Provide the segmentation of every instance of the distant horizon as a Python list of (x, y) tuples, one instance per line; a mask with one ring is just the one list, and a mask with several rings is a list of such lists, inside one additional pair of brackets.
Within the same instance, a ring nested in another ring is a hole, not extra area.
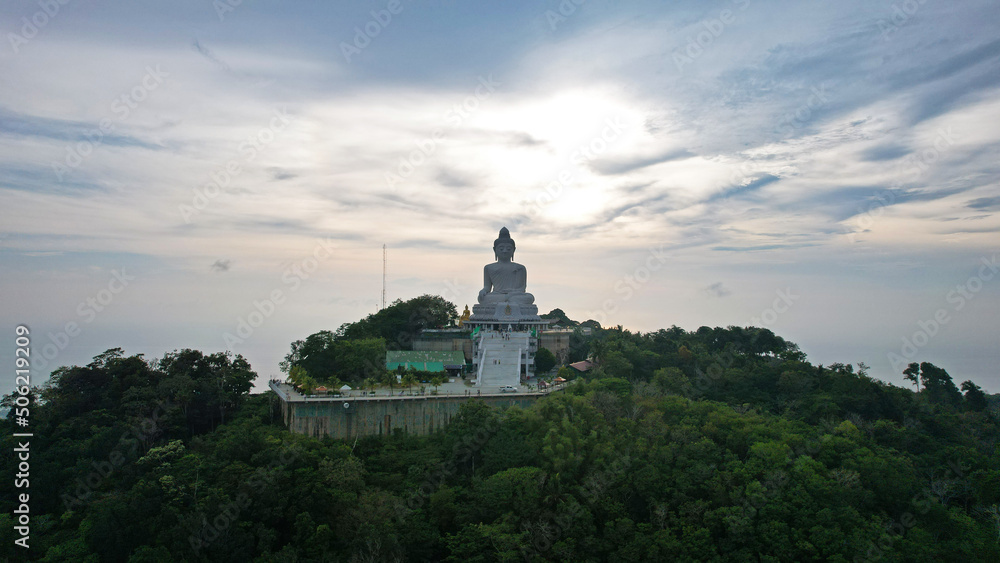
[[(273, 378), (283, 379), (287, 374), (281, 373), (275, 360), (272, 372), (265, 373), (264, 369), (258, 368), (250, 358), (255, 354), (244, 352), (221, 349), (205, 349), (191, 348), (197, 349), (207, 354), (222, 352), (229, 352), (242, 355), (251, 363), (251, 367), (259, 376), (254, 382), (252, 393), (266, 392), (268, 388), (268, 381)], [(84, 360), (63, 365), (57, 367), (86, 366), (93, 358), (107, 350), (115, 348), (123, 348), (123, 352), (129, 356), (139, 353), (144, 355), (147, 360), (162, 358), (165, 354), (185, 348), (179, 347), (165, 349), (159, 353), (147, 352), (133, 352), (121, 346), (110, 346), (95, 352)], [(835, 363), (850, 364), (857, 369), (859, 361), (852, 361), (843, 359), (824, 362), (819, 362), (810, 356), (805, 345), (780, 333), (781, 332), (771, 330), (778, 336), (797, 345), (806, 356), (806, 361), (817, 366), (828, 366)], [(647, 334), (669, 329), (676, 326), (687, 332), (695, 332), (702, 326), (708, 326), (712, 328), (726, 328), (730, 326), (766, 328), (754, 325), (731, 325), (721, 326), (701, 325), (693, 328), (689, 328), (677, 325), (668, 325), (648, 330), (636, 330), (622, 324), (622, 329), (635, 333)], [(974, 378), (965, 376), (950, 370), (947, 365), (942, 365), (926, 359), (915, 359), (917, 363), (928, 361), (948, 371), (957, 385), (963, 381), (969, 379), (982, 387), (987, 394), (1000, 394), (1000, 390), (993, 390)], [(912, 384), (904, 380), (901, 371), (898, 378), (886, 377), (881, 377), (875, 368), (869, 364), (870, 371), (869, 375), (895, 386), (916, 391)], [(570, 314), (560, 307), (554, 307), (546, 311), (539, 310), (539, 314), (544, 317), (556, 309), (562, 309), (568, 319), (578, 323), (596, 320), (591, 318), (577, 320)], [(304, 339), (310, 335), (323, 330), (334, 332), (344, 323), (340, 324), (299, 336), (294, 340)], [(391, 306), (397, 299), (404, 302), (420, 295), (414, 295), (406, 297), (387, 298), (387, 306)], [(355, 322), (379, 311), (375, 310), (358, 318), (344, 322)], [(601, 324), (602, 329), (615, 329), (619, 324)], [(293, 340), (288, 342), (278, 361), (287, 353)], [(460, 315), (464, 306), (455, 303), (457, 311)], [(3, 391), (4, 395), (11, 391)]]

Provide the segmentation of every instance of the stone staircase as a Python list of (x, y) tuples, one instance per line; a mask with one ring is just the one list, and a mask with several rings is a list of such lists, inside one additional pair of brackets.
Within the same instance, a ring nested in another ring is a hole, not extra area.
[(524, 333), (511, 333), (510, 340), (506, 339), (499, 333), (488, 332), (483, 334), (479, 349), (480, 354), (479, 363), (481, 368), (477, 377), (477, 385), (487, 391), (492, 391), (506, 385), (520, 387), (520, 377), (521, 367), (520, 362), (522, 351), (528, 349), (529, 343), (529, 337)]

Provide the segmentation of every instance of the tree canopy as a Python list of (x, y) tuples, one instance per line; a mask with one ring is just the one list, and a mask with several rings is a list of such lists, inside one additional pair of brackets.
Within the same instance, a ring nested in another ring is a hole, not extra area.
[(410, 343), (425, 329), (443, 328), (453, 325), (458, 318), (457, 308), (454, 304), (439, 296), (427, 294), (404, 301), (398, 299), (385, 308), (358, 321), (341, 325), (335, 333), (337, 339), (354, 340), (372, 338), (383, 338), (389, 350), (410, 349)]
[[(929, 363), (916, 364), (920, 393), (872, 379), (863, 364), (812, 365), (792, 343), (743, 328), (685, 330), (674, 328), (647, 333), (605, 328), (594, 341), (600, 364), (565, 388), (524, 408), (494, 409), (475, 399), (467, 401), (448, 426), (426, 437), (401, 434), (344, 441), (291, 434), (283, 426), (275, 394), (249, 395), (253, 372), (241, 357), (182, 350), (152, 362), (113, 348), (87, 365), (58, 369), (44, 386), (33, 390), (31, 470), (32, 549), (26, 553), (13, 545), (13, 488), (0, 489), (0, 559), (51, 561), (253, 561), (863, 561), (1000, 561), (1000, 437), (996, 401), (969, 380), (957, 391), (947, 370)], [(11, 414), (4, 421), (3, 446), (12, 452), (16, 427)], [(14, 475), (15, 456), (2, 456), (0, 468)], [(310, 377), (305, 367), (294, 366), (296, 376)]]
[(358, 321), (341, 325), (335, 332), (321, 331), (292, 343), (290, 351), (279, 365), (283, 372), (290, 373), (294, 367), (301, 367), (316, 383), (345, 382), (355, 387), (361, 387), (366, 379), (381, 380), (384, 376), (385, 350), (411, 349), (412, 341), (423, 329), (442, 328), (452, 325), (458, 317), (456, 306), (439, 296), (424, 295), (405, 301), (397, 300), (389, 306)]

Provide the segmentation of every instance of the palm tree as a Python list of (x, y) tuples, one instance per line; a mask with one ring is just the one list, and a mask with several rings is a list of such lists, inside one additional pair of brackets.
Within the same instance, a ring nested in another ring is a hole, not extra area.
[(434, 393), (436, 394), (440, 385), (444, 383), (445, 379), (442, 375), (436, 375), (431, 378), (430, 382), (434, 389)]
[(407, 387), (409, 392), (412, 394), (412, 386), (418, 383), (416, 376), (411, 372), (407, 372), (409, 373), (404, 374), (402, 378), (401, 383)]
[(592, 357), (595, 364), (600, 364), (604, 357), (607, 351), (607, 344), (602, 340), (595, 340), (590, 343), (591, 358)]
[(390, 388), (390, 395), (392, 395), (394, 391), (394, 387), (397, 382), (397, 375), (395, 371), (385, 371), (382, 376), (384, 381)]
[(310, 376), (306, 375), (301, 380), (300, 384), (300, 388), (305, 395), (309, 395), (313, 394), (314, 389), (319, 385), (315, 379)]
[(289, 372), (287, 380), (295, 386), (299, 387), (308, 375), (305, 369), (300, 366), (293, 366)]
[(378, 383), (374, 378), (369, 377), (365, 379), (362, 383), (362, 389), (368, 389), (373, 393)]

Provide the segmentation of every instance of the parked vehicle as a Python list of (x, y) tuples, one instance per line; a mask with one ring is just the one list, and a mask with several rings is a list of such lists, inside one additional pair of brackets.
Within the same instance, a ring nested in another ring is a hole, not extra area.
[(506, 385), (499, 388), (502, 393), (510, 392), (514, 392), (514, 393), (518, 392), (518, 388), (511, 385)]

